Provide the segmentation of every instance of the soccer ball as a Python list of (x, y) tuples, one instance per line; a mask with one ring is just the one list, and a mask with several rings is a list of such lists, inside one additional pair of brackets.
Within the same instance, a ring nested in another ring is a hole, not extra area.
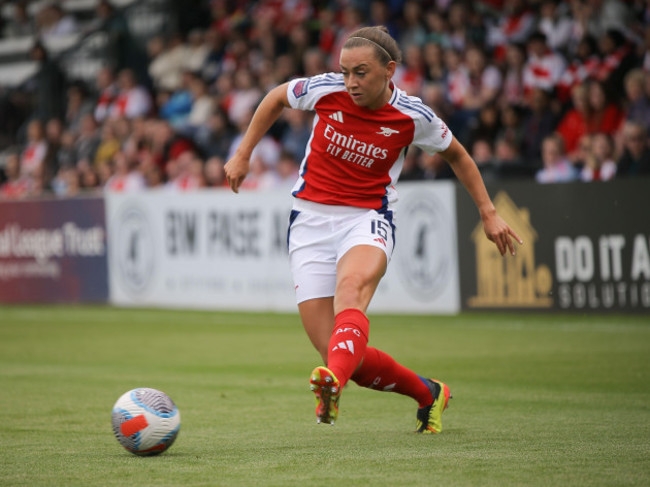
[(150, 388), (138, 388), (129, 391), (122, 395), (115, 404), (112, 411), (112, 425), (115, 436), (120, 444), (131, 453), (141, 456), (148, 456), (160, 454), (169, 448), (175, 440), (180, 430), (180, 412), (169, 396), (158, 390)]

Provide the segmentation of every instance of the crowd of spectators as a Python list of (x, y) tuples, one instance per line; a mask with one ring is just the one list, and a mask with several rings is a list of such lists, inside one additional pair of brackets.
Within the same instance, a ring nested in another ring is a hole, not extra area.
[[(137, 191), (158, 186), (178, 190), (224, 186), (223, 166), (238, 145), (257, 104), (272, 87), (296, 77), (337, 70), (340, 47), (350, 33), (363, 25), (385, 25), (400, 44), (405, 57), (394, 78), (396, 85), (430, 105), (471, 153), (486, 179), (533, 178), (540, 182), (597, 181), (650, 174), (650, 5), (642, 0), (486, 0), (464, 1), (437, 0), (311, 1), (253, 1), (201, 0), (187, 3), (194, 13), (177, 32), (148, 39), (146, 69), (108, 65), (99, 70), (92, 84), (70, 80), (39, 42), (32, 51), (41, 64), (35, 80), (24, 90), (31, 110), (0, 159), (0, 198), (16, 198), (47, 193), (69, 196), (91, 191)], [(244, 189), (292, 186), (310, 134), (313, 114), (287, 109), (255, 150)], [(3, 36), (55, 36), (76, 30), (75, 19), (58, 5), (47, 5), (34, 19), (27, 15), (26, 2), (18, 2), (14, 10), (15, 19), (5, 25)], [(439, 179), (454, 177), (441, 158), (410, 149), (404, 164), (402, 180)], [(106, 0), (99, 5), (112, 9)]]

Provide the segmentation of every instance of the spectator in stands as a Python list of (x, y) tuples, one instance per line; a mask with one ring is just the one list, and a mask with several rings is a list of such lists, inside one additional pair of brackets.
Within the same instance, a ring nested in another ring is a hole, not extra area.
[(588, 84), (588, 101), (590, 108), (590, 116), (587, 121), (587, 131), (592, 134), (601, 132), (613, 136), (620, 128), (624, 119), (624, 114), (617, 104), (610, 100), (603, 83), (596, 81), (590, 81)]
[(9, 38), (32, 37), (35, 32), (35, 26), (28, 12), (28, 0), (20, 0), (13, 3), (11, 13), (11, 20), (7, 22), (3, 29), (3, 37)]
[(643, 37), (644, 41), (639, 45), (641, 61), (641, 67), (646, 73), (650, 72), (650, 22), (646, 22), (646, 24)]
[(503, 139), (514, 145), (518, 152), (521, 152), (525, 135), (522, 123), (521, 111), (519, 107), (515, 105), (507, 105), (500, 110), (500, 127), (496, 136), (497, 139)]
[(449, 123), (450, 127), (462, 142), (466, 141), (467, 131), (475, 121), (482, 107), (495, 101), (501, 85), (501, 74), (497, 68), (486, 63), (485, 54), (478, 47), (471, 47), (466, 51), (464, 63), (457, 60), (455, 51), (447, 50), (448, 83), (451, 99), (458, 109), (453, 113)]
[(403, 62), (397, 69), (394, 78), (396, 84), (409, 94), (413, 96), (420, 96), (422, 85), (424, 81), (425, 67), (422, 49), (419, 45), (411, 44), (402, 50), (404, 53)]
[(444, 62), (444, 51), (440, 43), (432, 42), (427, 42), (423, 48), (423, 59), (425, 66), (424, 76), (426, 81), (432, 81), (438, 83), (443, 83), (447, 75)]
[(400, 181), (411, 181), (422, 180), (425, 176), (424, 171), (419, 162), (420, 149), (413, 147), (406, 152), (404, 159), (402, 170), (400, 174)]
[(581, 84), (574, 87), (571, 93), (572, 104), (572, 108), (567, 111), (561, 119), (557, 128), (557, 131), (564, 140), (564, 146), (567, 152), (572, 159), (576, 159), (576, 150), (578, 146), (578, 142), (583, 135), (589, 133), (589, 121), (592, 115), (592, 109), (589, 100), (588, 86), (585, 84)]
[(622, 0), (591, 0), (582, 2), (587, 11), (587, 19), (586, 26), (589, 33), (598, 39), (602, 38), (609, 30), (614, 29), (623, 32), (629, 27), (631, 19), (629, 7)]
[(197, 74), (205, 64), (210, 53), (211, 47), (203, 30), (196, 28), (190, 31), (187, 37), (187, 42), (185, 45), (185, 51), (183, 69)]
[(300, 161), (303, 159), (308, 142), (311, 135), (311, 124), (310, 122), (312, 118), (308, 112), (300, 110), (288, 110), (283, 112), (282, 119), (287, 123), (281, 135), (280, 140), (283, 150), (291, 154), (295, 160)]
[(54, 38), (68, 36), (79, 32), (79, 28), (75, 17), (71, 14), (65, 12), (62, 6), (58, 3), (46, 3), (37, 15), (36, 19), (38, 34), (39, 38), (48, 41)]
[(314, 47), (309, 49), (304, 53), (302, 65), (303, 65), (304, 73), (305, 76), (313, 76), (321, 73), (326, 72), (326, 56), (318, 47)]
[(336, 12), (330, 6), (325, 6), (319, 10), (317, 15), (318, 23), (318, 34), (317, 45), (321, 52), (328, 56), (326, 63), (329, 67), (329, 56), (333, 49), (341, 27), (336, 22)]
[[(384, 25), (388, 30), (390, 35), (394, 38), (399, 38), (398, 26), (394, 18), (391, 13), (389, 3), (384, 0), (374, 0), (370, 2), (369, 12), (368, 15), (369, 25)], [(425, 15), (427, 15), (433, 10), (426, 9)]]
[(352, 4), (350, 4), (344, 8), (341, 15), (341, 26), (337, 29), (335, 41), (329, 50), (324, 51), (329, 53), (329, 68), (337, 73), (340, 69), (339, 64), (340, 53), (343, 45), (351, 33), (362, 27), (363, 21), (363, 15), (361, 10)]
[(6, 181), (0, 185), (0, 199), (18, 199), (27, 196), (30, 190), (31, 179), (22, 173), (21, 170), (20, 156), (18, 151), (11, 150), (6, 156), (5, 163), (5, 169)]
[(525, 48), (522, 44), (512, 43), (507, 45), (505, 53), (505, 71), (500, 99), (502, 105), (510, 104), (521, 105), (525, 105), (524, 74), (524, 68), (526, 61), (526, 52)]
[(181, 86), (185, 63), (186, 49), (183, 38), (180, 34), (174, 34), (166, 40), (161, 36), (156, 36), (149, 40), (147, 46), (149, 61), (148, 72), (153, 82), (154, 90), (163, 90), (171, 92), (178, 90)]
[(153, 107), (151, 97), (149, 93), (144, 86), (138, 84), (134, 72), (129, 69), (124, 69), (119, 72), (117, 82), (119, 91), (115, 100), (111, 107), (110, 116), (113, 119), (124, 117), (131, 119), (148, 115)]
[(111, 162), (113, 166), (113, 174), (106, 183), (104, 189), (109, 192), (135, 192), (143, 190), (146, 186), (146, 182), (144, 177), (137, 166), (137, 161), (130, 158), (122, 151), (119, 151), (114, 154)]
[(214, 98), (209, 94), (207, 84), (199, 75), (193, 74), (190, 79), (189, 87), (192, 100), (191, 108), (187, 118), (185, 130), (193, 138), (201, 128), (206, 125), (215, 107)]
[(525, 43), (534, 29), (536, 20), (534, 14), (524, 0), (504, 0), (503, 5), (503, 15), (497, 19), (497, 23), (489, 28), (487, 38), (488, 46), (494, 49), (494, 56), (497, 61), (502, 61), (505, 55), (505, 51), (508, 44), (515, 43)]
[(75, 135), (66, 129), (60, 136), (60, 143), (56, 155), (57, 162), (56, 167), (70, 166), (73, 167), (78, 164), (79, 158), (75, 146)]
[(495, 103), (490, 103), (481, 107), (478, 118), (477, 123), (471, 126), (470, 127), (466, 139), (469, 146), (471, 147), (476, 140), (481, 140), (494, 141), (501, 129), (500, 118), (500, 113)]
[[(251, 160), (259, 158), (263, 164), (258, 167), (259, 172), (268, 168), (274, 168), (279, 159), (281, 149), (277, 141), (269, 135), (265, 135), (260, 141), (255, 148), (252, 155)], [(253, 108), (241, 119), (240, 124), (237, 128), (238, 133), (233, 140), (229, 150), (227, 161), (232, 158), (242, 140), (245, 130), (248, 126), (253, 115)]]
[[(310, 49), (310, 33), (306, 24), (298, 24), (290, 30), (287, 41), (288, 43), (286, 56), (288, 56), (292, 69), (298, 72), (304, 72), (303, 62), (305, 55)], [(275, 58), (267, 58), (267, 60), (271, 61)]]
[(257, 152), (250, 160), (250, 171), (241, 186), (242, 189), (249, 190), (267, 190), (279, 187), (281, 183), (279, 175), (275, 170), (279, 161), (272, 167), (267, 164), (261, 154)]
[(52, 182), (52, 189), (57, 196), (64, 197), (73, 197), (79, 195), (81, 188), (81, 173), (73, 166), (63, 166), (58, 171)]
[(292, 188), (299, 177), (299, 159), (298, 161), (290, 151), (283, 150), (280, 155), (278, 162), (275, 168), (275, 172), (278, 177), (276, 184), (277, 187), (281, 187)]
[(121, 146), (120, 140), (118, 138), (114, 126), (115, 126), (113, 122), (109, 121), (102, 125), (100, 142), (95, 153), (94, 163), (99, 171), (99, 166), (105, 164), (109, 164), (116, 153), (120, 150)]
[(105, 66), (99, 69), (95, 78), (95, 88), (98, 95), (95, 103), (94, 112), (95, 119), (100, 123), (106, 120), (109, 115), (118, 93), (118, 88), (113, 70)]
[(224, 168), (225, 162), (223, 158), (216, 156), (212, 156), (207, 159), (204, 170), (205, 176), (206, 187), (213, 188), (227, 188), (228, 186), (225, 176)]
[(602, 61), (599, 66), (595, 74), (595, 78), (604, 83), (608, 92), (612, 93), (615, 96), (622, 97), (624, 90), (624, 85), (623, 81), (625, 74), (631, 69), (636, 66), (637, 62), (635, 54), (630, 43), (623, 34), (624, 30), (609, 29), (599, 39), (599, 49), (602, 57)]
[(497, 67), (488, 63), (484, 52), (479, 47), (470, 47), (466, 50), (465, 57), (465, 63), (467, 67), (467, 73), (469, 77), (468, 89), (465, 94), (463, 101), (463, 108), (470, 110), (477, 110), (486, 105), (493, 103), (496, 99), (502, 84), (502, 75)]
[(542, 154), (543, 168), (536, 173), (536, 180), (540, 183), (561, 183), (575, 181), (578, 177), (578, 173), (576, 169), (568, 158), (564, 148), (564, 141), (559, 135), (550, 135), (543, 140), (542, 147)]
[(225, 112), (219, 109), (215, 109), (205, 125), (196, 133), (196, 139), (203, 152), (209, 157), (217, 157), (225, 160), (228, 154), (233, 140), (236, 134), (235, 129), (229, 122)]
[(205, 42), (208, 46), (209, 50), (202, 66), (201, 67), (201, 76), (210, 84), (214, 83), (214, 82), (222, 70), (222, 62), (225, 51), (225, 38), (216, 31), (211, 29), (205, 33)]
[(185, 127), (192, 108), (193, 98), (190, 87), (193, 74), (186, 70), (181, 77), (181, 83), (178, 89), (170, 93), (160, 90), (158, 94), (159, 116), (163, 119), (168, 121), (173, 128), (180, 129)]
[(74, 149), (76, 161), (87, 161), (90, 163), (95, 160), (95, 156), (97, 152), (100, 142), (98, 127), (93, 115), (89, 113), (84, 116), (80, 122), (80, 126), (78, 135), (74, 142)]
[(522, 157), (525, 165), (532, 168), (538, 168), (541, 164), (541, 153), (542, 141), (549, 135), (553, 133), (558, 121), (558, 117), (552, 110), (549, 100), (549, 94), (541, 89), (534, 89), (530, 97), (530, 104), (522, 119), (523, 132), (522, 147)]
[(618, 162), (618, 173), (622, 176), (646, 176), (650, 175), (650, 148), (648, 140), (648, 128), (636, 122), (629, 121), (624, 124), (622, 131), (623, 135), (623, 153)]
[(236, 126), (240, 126), (244, 120), (249, 120), (251, 110), (256, 107), (262, 96), (262, 91), (258, 88), (253, 75), (250, 70), (242, 68), (235, 73), (234, 84), (234, 90), (231, 95), (229, 105), (227, 109), (229, 120)]
[(67, 129), (75, 133), (79, 131), (82, 118), (94, 110), (93, 104), (89, 97), (85, 86), (81, 83), (72, 83), (67, 90), (67, 100), (65, 118), (65, 124)]
[(559, 0), (545, 0), (541, 2), (540, 11), (540, 18), (538, 24), (538, 29), (545, 34), (550, 50), (565, 52), (568, 48), (572, 35), (573, 23), (563, 4), (560, 4)]
[(128, 68), (135, 70), (139, 78), (143, 78), (146, 74), (146, 55), (141, 50), (136, 42), (132, 38), (128, 23), (121, 11), (115, 8), (109, 0), (99, 0), (96, 5), (95, 12), (95, 27), (102, 29), (108, 36), (108, 47), (107, 45), (108, 56), (112, 61), (113, 65), (117, 71)]
[(411, 46), (421, 47), (426, 42), (426, 31), (423, 25), (423, 12), (419, 1), (411, 0), (404, 1), (402, 15), (403, 19), (399, 37), (401, 50), (405, 52)]
[(77, 165), (77, 170), (79, 177), (80, 191), (95, 192), (99, 193), (101, 190), (99, 178), (98, 174), (94, 169), (89, 160), (83, 158)]
[(469, 15), (465, 4), (461, 2), (454, 2), (448, 7), (447, 23), (448, 27), (447, 34), (447, 38), (451, 47), (460, 51), (465, 51), (468, 42), (467, 35), (468, 19)]
[(45, 138), (47, 149), (41, 165), (41, 170), (45, 188), (49, 188), (51, 181), (57, 173), (62, 161), (60, 155), (62, 151), (63, 142), (64, 126), (61, 120), (57, 119), (49, 119), (45, 125)]
[(585, 36), (579, 42), (577, 46), (575, 55), (569, 65), (560, 78), (557, 89), (557, 94), (562, 102), (569, 102), (572, 89), (577, 85), (585, 82), (589, 79), (594, 77), (600, 66), (600, 61), (596, 41), (592, 36)]
[(43, 124), (40, 120), (36, 119), (29, 122), (27, 129), (27, 144), (21, 154), (20, 161), (20, 169), (21, 175), (30, 178), (34, 177), (37, 172), (40, 171), (47, 152), (47, 143)]
[[(436, 45), (443, 49), (451, 47), (452, 42), (450, 37), (449, 26), (446, 16), (439, 9), (426, 9), (425, 16), (425, 25), (427, 30), (426, 43)], [(384, 24), (373, 24), (376, 25), (386, 25)]]
[(193, 150), (187, 150), (180, 153), (174, 160), (170, 160), (168, 164), (173, 175), (168, 181), (166, 185), (167, 189), (178, 191), (196, 190), (205, 186), (205, 182), (203, 172), (203, 162)]
[(586, 156), (583, 167), (580, 173), (580, 179), (585, 182), (598, 181), (609, 181), (615, 177), (617, 169), (617, 165), (614, 159), (614, 146), (612, 138), (608, 134), (598, 133), (590, 136), (591, 150)]
[(624, 80), (626, 97), (626, 104), (625, 108), (627, 120), (638, 123), (650, 128), (650, 74), (640, 69), (634, 69), (627, 73)]
[(494, 158), (497, 164), (501, 167), (509, 166), (509, 168), (517, 169), (522, 165), (520, 149), (513, 141), (506, 138), (497, 138), (495, 143)]
[(33, 103), (34, 109), (33, 116), (38, 118), (44, 121), (53, 118), (63, 118), (64, 114), (65, 106), (63, 93), (65, 93), (66, 81), (64, 74), (57, 62), (51, 59), (46, 49), (42, 43), (36, 42), (33, 46), (30, 52), (31, 59), (37, 63), (38, 67), (36, 72), (32, 79), (27, 83), (27, 91), (31, 93), (34, 99)]
[(525, 64), (523, 71), (523, 81), (525, 93), (529, 93), (533, 88), (540, 88), (550, 92), (554, 91), (560, 80), (566, 68), (566, 62), (562, 56), (552, 51), (548, 46), (546, 37), (543, 33), (538, 31), (532, 34), (527, 41), (528, 59)]
[(471, 154), (478, 167), (482, 174), (491, 172), (491, 168), (494, 164), (494, 148), (492, 142), (489, 140), (480, 138), (473, 141), (471, 148)]

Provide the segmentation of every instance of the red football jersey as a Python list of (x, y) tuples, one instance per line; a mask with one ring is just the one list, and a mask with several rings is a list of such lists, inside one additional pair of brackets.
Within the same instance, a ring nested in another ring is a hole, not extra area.
[(319, 203), (377, 209), (385, 208), (397, 199), (394, 184), (398, 178), (408, 146), (414, 145), (431, 154), (445, 150), (451, 142), (452, 135), (445, 123), (418, 98), (409, 96), (403, 91), (394, 86), (390, 101), (382, 108), (375, 110), (357, 106), (346, 91), (342, 74), (329, 73), (308, 78), (299, 78), (290, 82), (288, 88), (289, 103), (293, 108), (305, 110), (316, 110), (312, 132), (300, 170), (300, 176), (293, 190), (293, 196)]

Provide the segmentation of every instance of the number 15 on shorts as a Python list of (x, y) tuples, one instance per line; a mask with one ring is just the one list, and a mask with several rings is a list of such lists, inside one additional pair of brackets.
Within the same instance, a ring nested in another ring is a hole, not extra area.
[(389, 227), (388, 223), (383, 220), (371, 220), (371, 233), (377, 235), (385, 240), (388, 240), (388, 235)]

